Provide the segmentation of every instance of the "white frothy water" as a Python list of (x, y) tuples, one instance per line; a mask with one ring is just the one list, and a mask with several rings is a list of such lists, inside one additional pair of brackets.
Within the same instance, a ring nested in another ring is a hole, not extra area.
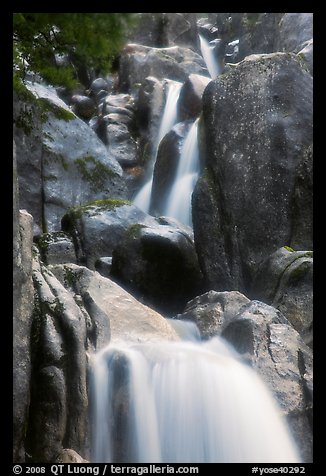
[(191, 206), (191, 199), (194, 188), (198, 178), (200, 169), (199, 162), (199, 155), (197, 135), (198, 125), (198, 118), (192, 125), (185, 139), (181, 152), (175, 179), (170, 192), (167, 198), (163, 213), (168, 216), (174, 217), (181, 222), (189, 226), (192, 226)]
[(214, 49), (214, 45), (210, 45), (209, 43), (203, 36), (199, 35), (200, 43), (201, 50), (203, 58), (206, 64), (207, 69), (210, 75), (213, 79), (220, 74), (220, 69), (217, 61), (215, 57), (213, 49)]
[[(156, 157), (158, 148), (160, 142), (167, 133), (171, 130), (177, 119), (177, 103), (182, 85), (182, 83), (175, 81), (170, 81), (168, 84), (168, 90), (166, 102), (155, 146), (155, 161)], [(155, 162), (152, 166), (151, 177), (142, 187), (134, 198), (133, 203), (146, 213), (149, 212), (153, 179), (153, 171)]]
[(110, 345), (93, 357), (93, 421), (94, 427), (92, 462), (177, 463), (225, 462), (230, 463), (299, 463), (300, 457), (271, 395), (254, 371), (239, 361), (234, 351), (221, 338), (216, 337), (206, 342), (194, 342), (190, 341)]

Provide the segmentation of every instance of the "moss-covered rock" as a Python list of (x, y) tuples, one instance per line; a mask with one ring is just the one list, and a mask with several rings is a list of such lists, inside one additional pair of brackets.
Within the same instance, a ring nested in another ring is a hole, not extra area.
[[(19, 100), (17, 110), (14, 116), (15, 124), (15, 134), (18, 138), (18, 170), (23, 204), (35, 217), (36, 224), (45, 232), (59, 231), (61, 219), (67, 209), (75, 205), (97, 199), (105, 199), (111, 196), (119, 198), (126, 198), (127, 191), (121, 168), (117, 161), (109, 154), (106, 148), (91, 128), (74, 114), (71, 110), (57, 95), (54, 88), (46, 87), (39, 84), (26, 82), (26, 89), (29, 93), (23, 95), (24, 101)], [(26, 139), (29, 145), (26, 150)]]
[(63, 232), (54, 232), (52, 233), (46, 233), (36, 238), (37, 245), (40, 251), (42, 261), (46, 264), (71, 263), (76, 263), (76, 256), (73, 242), (71, 237), (67, 234)]
[(108, 199), (106, 200), (97, 200), (69, 209), (62, 219), (62, 225), (63, 229), (71, 234), (73, 238), (77, 252), (78, 263), (85, 264), (91, 269), (95, 269), (95, 263), (101, 257), (105, 257), (112, 256), (112, 252), (114, 248), (121, 240), (125, 232), (132, 227), (151, 226), (157, 225), (154, 218), (144, 213), (128, 201), (117, 199)]

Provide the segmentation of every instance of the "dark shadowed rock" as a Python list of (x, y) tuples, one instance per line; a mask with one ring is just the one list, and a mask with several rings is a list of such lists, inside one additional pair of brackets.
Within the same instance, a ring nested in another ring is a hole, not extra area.
[(312, 252), (299, 251), (295, 251), (282, 247), (270, 256), (259, 266), (253, 282), (251, 294), (258, 299), (272, 305), (281, 311), (288, 320), (300, 334), (306, 344), (312, 346), (313, 304), (313, 263)]
[(210, 81), (210, 78), (203, 76), (195, 74), (190, 74), (188, 78), (181, 89), (179, 98), (178, 103), (178, 115), (179, 121), (184, 121), (190, 119), (196, 119), (202, 111), (202, 96), (205, 89), (207, 85)]
[(112, 258), (112, 276), (129, 289), (139, 298), (153, 305), (162, 312), (173, 313), (181, 311), (186, 302), (201, 291), (202, 279), (191, 234), (185, 232), (185, 227), (163, 225), (145, 226), (141, 224), (130, 225), (120, 243), (114, 248)]
[(102, 276), (107, 277), (109, 278), (111, 273), (112, 263), (112, 258), (111, 256), (109, 257), (102, 257), (98, 259), (95, 263), (95, 268)]
[(92, 82), (89, 88), (90, 94), (97, 97), (98, 93), (101, 91), (105, 91), (106, 93), (107, 94), (112, 91), (113, 87), (113, 81), (111, 78), (105, 79), (101, 77), (99, 77), (92, 81)]
[(72, 109), (75, 114), (80, 117), (84, 119), (89, 119), (93, 116), (96, 111), (96, 106), (95, 102), (91, 98), (87, 96), (77, 95), (73, 95), (71, 99)]
[(275, 397), (280, 408), (287, 420), (304, 462), (312, 462), (312, 420), (311, 416), (312, 408), (312, 352), (304, 343), (298, 334), (288, 322), (281, 312), (272, 307), (258, 301), (252, 301), (241, 309), (239, 313), (224, 329), (222, 334), (261, 376)]
[(152, 190), (151, 201), (151, 212), (157, 215), (161, 215), (164, 211), (166, 200), (173, 184), (181, 153), (182, 145), (192, 123), (191, 121), (176, 124), (165, 136), (161, 141), (158, 150), (154, 170)]
[(279, 247), (286, 245), (299, 249), (311, 249), (312, 241), (312, 77), (301, 65), (295, 55), (282, 53), (266, 55), (254, 55), (233, 66), (230, 71), (208, 85), (203, 96), (203, 130), (200, 135), (204, 134), (205, 140), (200, 141), (201, 154), (205, 159), (206, 171), (198, 182), (193, 195), (193, 220), (196, 246), (201, 266), (209, 288), (217, 290), (237, 290), (247, 293), (258, 264)]

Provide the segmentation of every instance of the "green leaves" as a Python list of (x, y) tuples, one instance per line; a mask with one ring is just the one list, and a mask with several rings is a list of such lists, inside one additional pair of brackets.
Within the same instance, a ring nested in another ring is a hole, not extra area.
[[(131, 27), (134, 22), (134, 14), (124, 13), (13, 13), (13, 35), (14, 71), (17, 76), (24, 80), (27, 70), (40, 74), (44, 79), (55, 85), (73, 86), (78, 78), (78, 72), (80, 68), (92, 69), (97, 74), (104, 74), (108, 72), (114, 58), (119, 52), (123, 45), (125, 31)], [(64, 59), (64, 65), (60, 65), (58, 61), (58, 55)]]

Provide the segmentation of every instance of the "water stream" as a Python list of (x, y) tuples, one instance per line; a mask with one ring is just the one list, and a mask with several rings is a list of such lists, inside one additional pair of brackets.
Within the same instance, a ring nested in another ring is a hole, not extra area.
[(177, 103), (182, 85), (182, 83), (175, 81), (169, 81), (168, 88), (167, 97), (163, 114), (154, 150), (155, 150), (154, 154), (155, 158), (152, 165), (150, 178), (141, 188), (135, 197), (133, 203), (146, 213), (149, 213), (153, 180), (153, 172), (159, 144), (162, 139), (170, 130), (176, 122), (177, 118)]
[(215, 45), (210, 45), (210, 43), (201, 35), (199, 35), (201, 51), (209, 73), (212, 79), (215, 79), (220, 73), (220, 71), (218, 63), (214, 53), (214, 49)]
[(92, 458), (93, 462), (146, 463), (199, 463), (204, 462), (223, 463), (299, 463), (300, 458), (288, 430), (270, 393), (263, 382), (251, 368), (241, 362), (237, 354), (223, 339), (216, 337), (206, 342), (196, 341), (193, 329), (182, 328), (182, 324), (178, 330), (192, 339), (178, 342), (112, 344), (94, 356), (92, 385), (93, 405), (93, 453)]
[(164, 208), (163, 214), (172, 217), (189, 226), (192, 226), (191, 205), (191, 199), (194, 188), (198, 178), (200, 169), (199, 164), (199, 155), (197, 135), (198, 125), (198, 118), (190, 128), (182, 147), (177, 170), (176, 175), (165, 205)]

